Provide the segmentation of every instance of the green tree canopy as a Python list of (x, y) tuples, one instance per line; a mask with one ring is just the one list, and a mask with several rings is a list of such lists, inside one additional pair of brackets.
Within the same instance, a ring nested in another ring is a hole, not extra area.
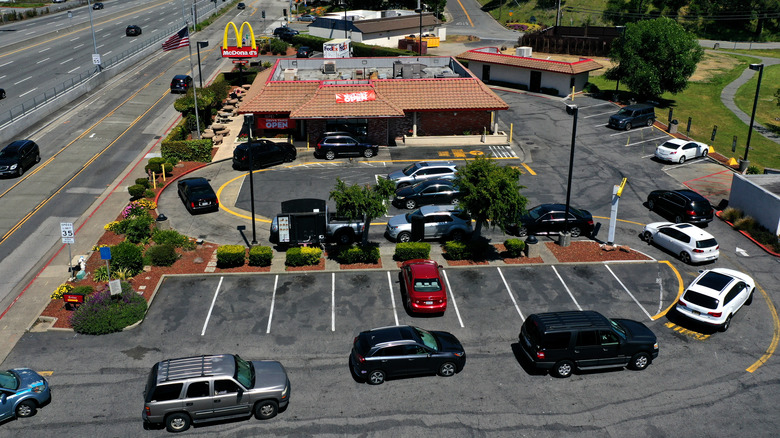
[[(183, 114), (194, 114), (195, 105), (192, 88), (186, 92), (187, 94), (177, 99), (174, 103), (174, 109)], [(216, 95), (214, 91), (209, 88), (197, 88), (198, 109), (200, 111), (215, 104), (216, 100)]]
[(350, 220), (357, 220), (362, 218), (365, 225), (363, 230), (362, 243), (367, 245), (368, 241), (368, 235), (371, 219), (385, 215), (387, 211), (386, 201), (395, 191), (395, 187), (394, 183), (384, 178), (379, 177), (376, 187), (368, 185), (362, 186), (355, 184), (348, 186), (338, 177), (336, 187), (329, 193), (329, 199), (335, 201), (338, 214)]
[(457, 170), (455, 181), (461, 192), (460, 205), (470, 213), (477, 223), (474, 235), (479, 237), (483, 225), (498, 226), (502, 231), (506, 231), (506, 225), (515, 221), (518, 216), (525, 210), (527, 199), (521, 195), (520, 190), (525, 187), (520, 185), (518, 179), (521, 174), (520, 170), (512, 167), (500, 166), (492, 159), (480, 157)]
[(623, 36), (614, 41), (610, 55), (617, 65), (606, 72), (606, 77), (614, 80), (619, 79), (634, 92), (644, 97), (659, 96), (665, 92), (676, 93), (683, 91), (687, 86), (689, 77), (693, 74), (703, 54), (703, 50), (694, 35), (686, 31), (677, 23), (669, 18), (662, 17), (656, 19), (627, 24)]

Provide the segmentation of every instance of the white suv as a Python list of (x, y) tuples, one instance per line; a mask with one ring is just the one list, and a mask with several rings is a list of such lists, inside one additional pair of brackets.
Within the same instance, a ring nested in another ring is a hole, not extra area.
[(433, 179), (455, 179), (456, 167), (455, 162), (445, 161), (424, 161), (411, 164), (402, 169), (391, 172), (387, 175), (387, 179), (391, 180), (396, 184), (396, 188), (400, 188), (416, 184), (422, 181)]
[(728, 269), (719, 268), (704, 271), (689, 285), (676, 305), (676, 310), (682, 315), (695, 320), (718, 327), (720, 331), (725, 331), (729, 328), (732, 317), (743, 305), (748, 305), (752, 303), (755, 284), (752, 278), (743, 273)]
[(690, 264), (717, 260), (719, 256), (719, 245), (712, 235), (694, 225), (687, 223), (656, 222), (645, 225), (642, 237), (647, 243), (654, 243), (678, 256), (685, 263)]

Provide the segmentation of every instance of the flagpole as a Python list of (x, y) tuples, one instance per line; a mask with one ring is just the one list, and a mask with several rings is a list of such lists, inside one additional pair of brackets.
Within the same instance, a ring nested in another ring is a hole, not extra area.
[[(197, 87), (195, 83), (193, 83), (193, 93), (195, 108), (196, 123), (197, 133), (197, 139), (200, 140), (201, 138), (201, 134), (199, 122), (199, 118), (197, 100), (197, 96), (196, 89)], [(188, 44), (189, 56), (190, 70), (194, 75), (194, 70), (192, 60), (191, 39), (188, 34)], [(193, 31), (195, 30), (193, 27)]]

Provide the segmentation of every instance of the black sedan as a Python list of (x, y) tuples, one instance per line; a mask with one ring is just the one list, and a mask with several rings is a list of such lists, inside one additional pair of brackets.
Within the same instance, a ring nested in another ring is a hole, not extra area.
[(104, 4), (101, 2), (96, 2), (95, 4), (94, 2), (92, 9), (95, 10), (99, 10), (104, 8)]
[(246, 7), (245, 3), (241, 2), (237, 4), (237, 9), (242, 10), (246, 8)]
[(6, 93), (4, 89), (0, 88), (0, 99), (4, 99), (6, 97)]
[[(520, 224), (509, 225), (509, 232), (521, 237), (531, 234), (557, 234), (566, 230), (565, 204), (542, 204), (531, 209), (525, 214), (520, 217)], [(572, 237), (577, 237), (581, 235), (589, 235), (592, 233), (594, 226), (593, 218), (590, 212), (569, 206), (569, 213), (568, 228)]]
[(233, 158), (233, 168), (237, 170), (245, 170), (249, 169), (250, 157), (250, 147), (253, 162), (252, 169), (257, 169), (277, 164), (294, 161), (297, 155), (296, 148), (290, 142), (279, 143), (263, 139), (240, 144), (234, 149)]
[(350, 358), (350, 367), (355, 377), (374, 385), (382, 384), (386, 379), (398, 376), (434, 374), (449, 377), (461, 371), (465, 365), (466, 355), (461, 343), (453, 334), (441, 331), (429, 331), (413, 326), (392, 326), (361, 332), (354, 340)]
[(177, 184), (179, 196), (187, 209), (192, 214), (198, 212), (211, 211), (215, 211), (219, 210), (219, 201), (214, 191), (210, 185), (208, 179), (200, 177), (181, 179)]
[(421, 205), (440, 205), (451, 204), (456, 205), (459, 200), (460, 192), (454, 185), (452, 180), (442, 179), (436, 179), (421, 182), (411, 186), (407, 186), (397, 189), (393, 200), (393, 204), (398, 207), (412, 210)]
[(647, 205), (649, 209), (667, 217), (677, 223), (685, 222), (694, 224), (705, 225), (713, 220), (714, 209), (707, 199), (694, 191), (685, 189), (683, 190), (656, 190), (651, 192), (648, 196), (647, 201)]
[(355, 155), (362, 156), (366, 158), (370, 158), (374, 156), (378, 153), (378, 146), (356, 140), (353, 136), (339, 134), (335, 135), (325, 135), (318, 139), (315, 147), (314, 156), (318, 158), (324, 158), (328, 160), (332, 160), (338, 156), (347, 155)]
[(129, 25), (126, 29), (126, 36), (137, 36), (141, 35), (142, 31), (140, 26), (134, 25)]

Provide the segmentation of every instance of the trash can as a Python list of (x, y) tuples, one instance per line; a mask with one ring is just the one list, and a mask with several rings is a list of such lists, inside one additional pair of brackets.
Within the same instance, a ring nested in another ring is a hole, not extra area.
[(678, 123), (679, 123), (677, 119), (674, 119), (670, 122), (668, 131), (670, 134), (674, 134), (678, 132)]
[(156, 217), (155, 225), (157, 229), (162, 230), (167, 230), (171, 229), (171, 227), (170, 223), (167, 218), (164, 214), (159, 214), (157, 218)]
[(538, 240), (534, 235), (529, 235), (525, 241), (525, 246), (526, 256), (529, 258), (533, 258), (540, 257), (540, 249), (538, 245)]

